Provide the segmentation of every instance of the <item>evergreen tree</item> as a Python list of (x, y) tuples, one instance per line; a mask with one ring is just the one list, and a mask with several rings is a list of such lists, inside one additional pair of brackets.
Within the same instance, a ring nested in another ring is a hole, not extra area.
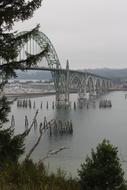
[(8, 112), (9, 114), (10, 110), (9, 104), (6, 97), (5, 96), (1, 96), (0, 99), (0, 129), (3, 125), (3, 124), (7, 122), (8, 121), (7, 116), (8, 118)]
[(30, 1), (20, 0), (2, 0), (4, 1), (0, 1), (0, 75), (2, 79), (2, 81), (0, 87), (2, 88), (10, 77), (16, 77), (16, 72), (15, 74), (14, 68), (19, 66), (20, 69), (24, 70), (26, 66), (29, 67), (36, 64), (38, 60), (39, 60), (44, 56), (44, 52), (45, 50), (36, 55), (31, 55), (26, 53), (27, 58), (25, 60), (15, 61), (19, 53), (21, 46), (30, 39), (31, 35), (35, 35), (39, 28), (39, 25), (35, 27), (35, 28), (28, 32), (17, 34), (17, 32), (10, 32), (13, 28), (15, 22), (19, 21), (23, 21), (28, 19), (32, 17), (35, 10), (40, 7), (41, 3), (42, 0), (34, 0)]
[(85, 163), (84, 162), (81, 166), (81, 168), (79, 171), (80, 180), (81, 190), (123, 190), (127, 189), (124, 179), (124, 173), (121, 167), (120, 161), (118, 157), (118, 148), (110, 144), (109, 141), (105, 140), (103, 140), (103, 142), (97, 146), (96, 151), (92, 150), (91, 155), (91, 157), (87, 157)]
[[(24, 60), (16, 61), (16, 59), (19, 53), (21, 46), (25, 43), (30, 39), (31, 35), (35, 35), (39, 28), (39, 25), (32, 29), (31, 31), (23, 33), (18, 34), (17, 32), (11, 32), (13, 28), (15, 22), (20, 21), (24, 21), (32, 17), (35, 10), (41, 6), (41, 4), (42, 0), (33, 0), (29, 1), (23, 0), (4, 0), (0, 1), (0, 94), (4, 86), (10, 78), (15, 77), (16, 77), (15, 68), (19, 67), (21, 70), (25, 70), (25, 67), (29, 67), (36, 64), (44, 55), (45, 50), (36, 55), (31, 55), (27, 53), (26, 52), (26, 57)], [(3, 124), (7, 121), (7, 117), (10, 110), (8, 102), (6, 98), (0, 95), (0, 165), (7, 160), (13, 161), (17, 161), (19, 157), (24, 151), (24, 136), (20, 135), (14, 136), (14, 129), (10, 128), (3, 128)]]

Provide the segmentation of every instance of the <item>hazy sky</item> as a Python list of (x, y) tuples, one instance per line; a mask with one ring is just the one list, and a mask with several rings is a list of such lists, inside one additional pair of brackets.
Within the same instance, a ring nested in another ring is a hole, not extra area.
[(127, 0), (44, 0), (40, 9), (36, 11), (33, 18), (23, 23), (17, 23), (16, 27), (20, 30), (28, 30), (35, 26), (36, 24), (40, 23), (42, 31), (49, 37), (53, 44), (56, 50), (61, 63), (62, 67), (65, 67), (66, 59), (69, 59), (70, 63), (70, 67), (74, 69), (99, 68), (104, 67), (116, 68), (120, 68), (127, 67)]

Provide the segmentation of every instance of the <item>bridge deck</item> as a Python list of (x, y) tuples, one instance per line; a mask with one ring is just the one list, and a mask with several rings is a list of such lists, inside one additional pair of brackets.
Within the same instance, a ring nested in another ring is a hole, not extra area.
[[(60, 68), (60, 69), (55, 68), (41, 67), (28, 67), (27, 69), (27, 67), (24, 69), (29, 70), (37, 70), (42, 71), (40, 70), (45, 71), (56, 72), (63, 71), (61, 72), (65, 72), (68, 70), (64, 69)], [(83, 74), (90, 75), (95, 77), (107, 80), (112, 80), (112, 79), (98, 75), (96, 75), (96, 74), (84, 71), (83, 73), (83, 71), (75, 70), (70, 70), (68, 71), (74, 73)], [(15, 68), (18, 70), (20, 70), (20, 68)]]

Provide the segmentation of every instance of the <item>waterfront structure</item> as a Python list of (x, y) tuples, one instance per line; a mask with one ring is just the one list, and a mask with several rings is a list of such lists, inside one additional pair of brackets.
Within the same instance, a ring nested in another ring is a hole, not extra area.
[[(56, 93), (56, 106), (59, 107), (64, 106), (68, 106), (70, 105), (69, 96), (70, 92), (74, 90), (76, 90), (77, 91), (79, 96), (78, 97), (79, 101), (83, 101), (89, 97), (92, 97), (97, 95), (98, 94), (112, 89), (112, 84), (113, 86), (112, 80), (111, 80), (107, 78), (90, 73), (76, 70), (70, 70), (69, 67), (69, 62), (67, 59), (66, 68), (67, 69), (62, 69), (60, 62), (54, 47), (48, 37), (43, 33), (39, 31), (39, 33), (37, 30), (36, 34), (32, 35), (31, 36), (27, 43), (22, 44), (22, 45), (19, 50), (19, 56), (17, 57), (17, 61), (25, 59), (26, 53), (26, 52), (30, 54), (37, 54), (40, 48), (41, 51), (44, 50), (44, 57), (46, 58), (48, 65), (48, 67), (44, 67), (43, 65), (38, 65), (31, 67), (26, 68), (24, 69), (35, 70), (44, 70), (51, 71), (52, 77), (53, 80)], [(20, 69), (20, 66), (18, 66), (17, 69)]]

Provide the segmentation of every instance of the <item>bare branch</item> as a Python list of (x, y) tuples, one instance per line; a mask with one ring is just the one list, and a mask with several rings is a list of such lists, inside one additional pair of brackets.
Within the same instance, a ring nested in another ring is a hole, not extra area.
[(25, 130), (25, 132), (20, 135), (25, 138), (27, 136), (28, 136), (32, 128), (33, 127), (36, 120), (36, 118), (38, 114), (38, 110), (37, 110), (34, 117), (32, 122), (29, 128), (30, 129)]
[(44, 161), (46, 159), (52, 156), (57, 154), (62, 151), (66, 149), (71, 149), (63, 146), (58, 149), (54, 150), (47, 151), (49, 152), (38, 162), (40, 163)]
[(40, 133), (40, 135), (37, 141), (34, 145), (30, 150), (28, 154), (26, 156), (26, 160), (28, 160), (33, 152), (36, 148), (40, 142), (40, 141), (42, 137), (43, 131), (45, 128), (43, 127), (42, 129), (42, 123), (40, 123), (40, 129), (39, 127)]
[[(43, 126), (41, 122), (40, 125), (40, 129), (39, 127), (40, 134), (36, 142), (32, 148), (30, 150), (28, 154), (27, 154), (25, 159), (28, 160), (31, 156), (31, 155), (39, 144), (41, 140), (43, 133), (43, 132), (46, 128), (46, 131), (49, 127), (54, 121), (55, 120), (53, 120), (49, 121), (46, 125), (47, 126)], [(55, 155), (61, 151), (65, 149), (70, 149), (68, 148), (63, 146), (58, 149), (54, 150), (50, 150), (46, 155), (47, 156), (45, 156), (38, 162), (41, 163), (42, 162), (49, 157), (53, 155)], [(27, 129), (30, 130), (32, 129)]]

